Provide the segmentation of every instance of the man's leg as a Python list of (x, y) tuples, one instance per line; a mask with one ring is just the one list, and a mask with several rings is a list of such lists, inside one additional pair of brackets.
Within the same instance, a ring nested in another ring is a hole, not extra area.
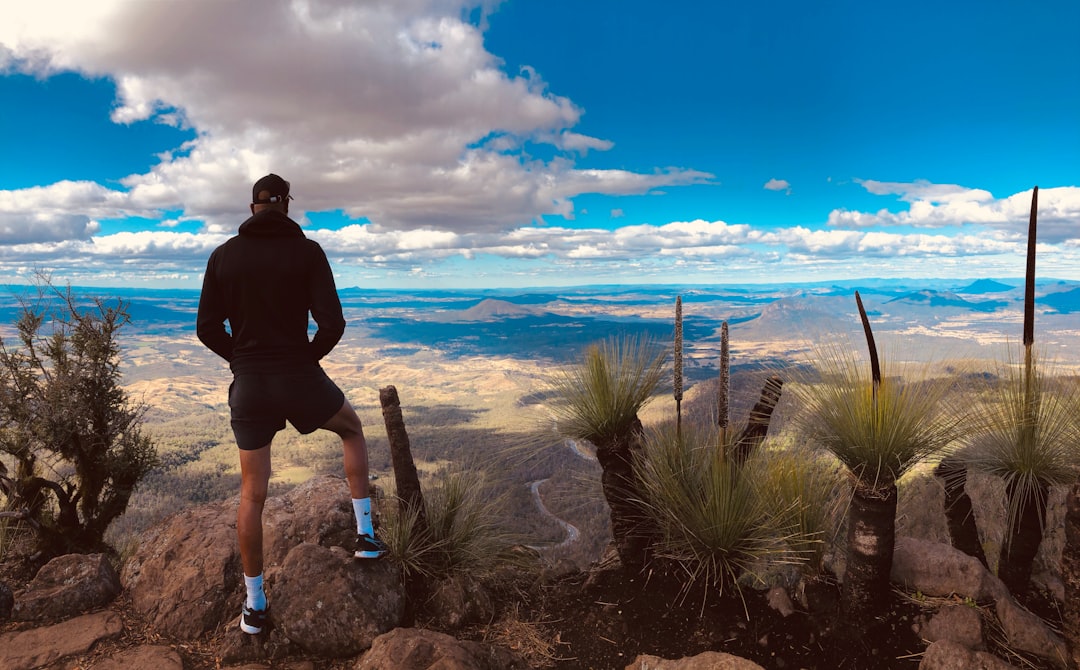
[[(266, 611), (265, 596), (262, 589), (263, 551), (262, 513), (267, 494), (271, 467), (270, 444), (258, 449), (239, 451), (242, 478), (240, 500), (237, 516), (237, 528), (241, 561), (248, 593), (244, 608), (255, 611)], [(262, 624), (258, 619), (249, 621), (246, 613), (241, 626), (245, 632), (254, 633), (261, 632)]]
[(321, 427), (336, 433), (342, 439), (344, 467), (356, 516), (358, 532), (358, 545), (355, 552), (356, 558), (380, 558), (388, 553), (386, 545), (376, 538), (372, 524), (368, 480), (369, 475), (366, 442), (363, 434), (362, 423), (347, 399), (336, 414)]
[(321, 427), (335, 433), (341, 438), (343, 446), (343, 456), (345, 473), (352, 499), (363, 499), (369, 497), (368, 482), (368, 468), (367, 449), (361, 421), (347, 399), (336, 414)]

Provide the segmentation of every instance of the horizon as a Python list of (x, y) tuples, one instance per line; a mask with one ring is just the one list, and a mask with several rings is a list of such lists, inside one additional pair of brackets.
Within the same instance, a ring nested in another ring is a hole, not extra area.
[[(864, 276), (918, 280), (1023, 276), (1031, 188), (1039, 186), (1039, 274), (1080, 279), (1080, 123), (1080, 44), (1070, 32), (1080, 21), (1080, 4), (1053, 0), (1028, 13), (974, 2), (913, 4), (902, 12), (851, 3), (819, 8), (788, 0), (761, 6), (701, 2), (660, 9), (642, 0), (591, 3), (478, 0), (402, 3), (380, 0), (355, 6), (321, 0), (175, 4), (120, 0), (43, 0), (9, 6), (0, 29), (0, 130), (5, 138), (0, 171), (0, 283), (24, 284), (35, 267), (48, 267), (58, 281), (89, 287), (198, 288), (207, 258), (244, 221), (254, 179), (274, 171), (293, 183), (292, 215), (327, 252), (339, 286), (397, 290), (561, 288), (602, 285), (756, 285), (848, 281)], [(246, 19), (257, 9), (263, 20), (258, 31)]]

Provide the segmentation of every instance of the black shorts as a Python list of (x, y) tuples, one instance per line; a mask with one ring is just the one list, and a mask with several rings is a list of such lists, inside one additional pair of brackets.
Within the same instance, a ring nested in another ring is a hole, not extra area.
[(268, 445), (276, 433), (285, 427), (286, 419), (302, 434), (308, 434), (320, 428), (340, 410), (345, 400), (343, 392), (319, 367), (304, 372), (276, 374), (243, 373), (235, 376), (229, 390), (229, 404), (231, 412), (231, 424), (238, 447), (243, 450), (253, 450)]

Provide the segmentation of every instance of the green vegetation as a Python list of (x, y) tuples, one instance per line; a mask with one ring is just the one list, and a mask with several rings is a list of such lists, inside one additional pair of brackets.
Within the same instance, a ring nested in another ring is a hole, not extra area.
[(945, 398), (950, 386), (947, 379), (933, 377), (929, 365), (916, 370), (912, 382), (884, 374), (876, 358), (870, 374), (848, 350), (837, 346), (820, 348), (817, 364), (818, 380), (794, 386), (794, 393), (802, 405), (798, 421), (806, 437), (834, 454), (854, 480), (854, 491), (848, 508), (847, 563), (842, 594), (843, 611), (852, 621), (865, 621), (887, 603), (894, 545), (898, 479), (922, 460), (942, 452), (958, 435), (958, 418), (946, 411)]
[(549, 406), (556, 419), (556, 430), (565, 437), (587, 441), (596, 447), (596, 457), (602, 469), (601, 486), (610, 510), (612, 535), (623, 566), (631, 570), (641, 569), (655, 532), (648, 523), (650, 517), (641, 504), (641, 490), (634, 464), (642, 436), (643, 429), (638, 413), (653, 396), (663, 376), (667, 352), (645, 337), (625, 336), (606, 340), (588, 347), (580, 361), (562, 370), (553, 381), (556, 401)]
[(740, 577), (763, 559), (780, 557), (784, 552), (780, 517), (759, 493), (752, 476), (726, 454), (728, 445), (718, 445), (719, 429), (668, 426), (646, 432), (638, 472), (646, 507), (661, 532), (655, 548), (656, 555), (674, 560), (685, 566), (690, 582), (700, 582), (723, 591), (725, 585), (736, 585)]
[(403, 512), (398, 505), (388, 505), (379, 534), (390, 547), (392, 556), (400, 563), (407, 578), (417, 576), (427, 579), (440, 579), (458, 572), (481, 573), (509, 557), (508, 549), (521, 539), (505, 530), (503, 507), (498, 497), (492, 497), (481, 475), (474, 471), (449, 472), (425, 492), (425, 511), (428, 527), (426, 533), (416, 532), (419, 509), (409, 508)]
[(99, 298), (82, 305), (70, 289), (60, 291), (43, 279), (38, 283), (36, 296), (23, 299), (16, 326), (16, 342), (0, 341), (0, 451), (15, 468), (0, 467), (7, 509), (33, 529), (41, 550), (47, 557), (72, 551), (101, 551), (105, 533), (111, 522), (125, 511), (134, 489), (156, 462), (154, 444), (140, 429), (144, 406), (131, 402), (120, 385), (118, 331), (130, 321), (122, 301), (110, 304)]

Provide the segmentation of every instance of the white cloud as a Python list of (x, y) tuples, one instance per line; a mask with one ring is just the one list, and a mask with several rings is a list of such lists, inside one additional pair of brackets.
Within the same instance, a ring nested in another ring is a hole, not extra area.
[(780, 179), (771, 178), (764, 184), (763, 188), (767, 190), (778, 191), (785, 191), (789, 196), (791, 193), (791, 187), (788, 181)]
[[(227, 231), (246, 204), (250, 182), (271, 170), (293, 181), (298, 208), (316, 211), (342, 210), (386, 228), (437, 228), (464, 232), (513, 228), (549, 216), (573, 216), (573, 198), (581, 193), (640, 194), (660, 187), (706, 181), (712, 176), (680, 167), (640, 174), (618, 170), (577, 170), (571, 161), (579, 152), (610, 149), (612, 142), (572, 131), (583, 112), (527, 68), (514, 76), (503, 72), (501, 61), (485, 49), (481, 29), (462, 20), (463, 8), (495, 4), (441, 0), (232, 0), (228, 2), (147, 2), (143, 0), (96, 0), (90, 4), (42, 0), (8, 5), (0, 29), (0, 68), (44, 74), (68, 70), (116, 81), (119, 101), (111, 116), (117, 124), (150, 120), (189, 125), (198, 137), (145, 173), (124, 178), (128, 207), (139, 210), (177, 210), (206, 222), (210, 231)], [(547, 143), (563, 154), (547, 161), (532, 160), (524, 151), (525, 142)]]
[[(869, 192), (878, 195), (898, 195), (901, 201), (908, 203), (907, 209), (896, 213), (883, 208), (874, 213), (837, 209), (829, 213), (828, 222), (829, 227), (857, 230), (882, 227), (955, 228), (970, 225), (980, 225), (1017, 238), (1026, 238), (1031, 202), (1031, 190), (1021, 192), (1002, 199), (995, 199), (989, 191), (945, 184), (933, 184), (923, 181), (908, 183), (879, 182), (871, 180), (856, 180)], [(1038, 236), (1040, 241), (1055, 243), (1080, 237), (1080, 187), (1040, 188), (1038, 200)]]

